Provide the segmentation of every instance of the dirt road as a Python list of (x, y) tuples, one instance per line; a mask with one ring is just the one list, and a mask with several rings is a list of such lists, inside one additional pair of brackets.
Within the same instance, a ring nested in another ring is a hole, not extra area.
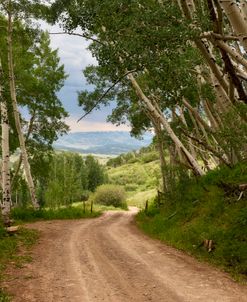
[(14, 302), (83, 302), (100, 301), (113, 302), (144, 301), (167, 302), (192, 301), (209, 302), (216, 301), (223, 302), (227, 301), (238, 302), (247, 301), (247, 289), (230, 280), (227, 275), (215, 270), (172, 248), (165, 246), (157, 241), (150, 239), (137, 230), (133, 222), (134, 211), (129, 212), (108, 212), (99, 218), (90, 220), (57, 221), (36, 223), (31, 226), (41, 231), (41, 239), (33, 250), (33, 261), (24, 267), (13, 272), (15, 277), (5, 284), (9, 291), (15, 295)]

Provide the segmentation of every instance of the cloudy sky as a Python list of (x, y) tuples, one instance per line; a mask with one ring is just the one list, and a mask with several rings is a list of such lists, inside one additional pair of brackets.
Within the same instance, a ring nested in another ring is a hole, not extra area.
[[(100, 111), (95, 111), (85, 118), (81, 122), (77, 123), (78, 118), (83, 115), (82, 109), (77, 104), (77, 91), (87, 88), (87, 85), (84, 77), (82, 71), (88, 64), (96, 64), (95, 60), (87, 49), (89, 42), (82, 38), (81, 37), (65, 35), (51, 35), (51, 44), (52, 48), (59, 49), (59, 54), (61, 61), (61, 63), (65, 65), (65, 71), (69, 76), (66, 81), (65, 85), (59, 93), (59, 96), (64, 105), (65, 109), (69, 112), (70, 116), (67, 120), (67, 123), (70, 127), (72, 132), (85, 131), (105, 131), (124, 130), (128, 130), (127, 126), (123, 126), (117, 127), (105, 121), (112, 108), (104, 108)], [(61, 32), (62, 30), (57, 26), (50, 26), (41, 21), (41, 27), (51, 32)]]

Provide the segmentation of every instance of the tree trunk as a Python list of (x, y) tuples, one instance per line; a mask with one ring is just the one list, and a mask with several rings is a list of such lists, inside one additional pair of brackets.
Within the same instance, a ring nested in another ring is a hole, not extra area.
[(25, 143), (25, 139), (21, 127), (20, 115), (18, 109), (16, 94), (15, 79), (14, 75), (13, 58), (12, 34), (12, 16), (10, 11), (8, 11), (8, 22), (7, 35), (8, 57), (9, 80), (10, 88), (10, 92), (13, 110), (15, 122), (16, 127), (21, 150), (24, 169), (29, 190), (31, 198), (32, 203), (35, 208), (39, 208), (38, 202), (36, 198), (35, 189), (30, 167), (26, 148)]
[(154, 127), (156, 136), (157, 136), (157, 143), (160, 159), (161, 171), (163, 187), (162, 190), (164, 193), (167, 189), (167, 184), (166, 177), (167, 165), (164, 152), (163, 140), (162, 139), (161, 127), (159, 123), (155, 122), (153, 122)]
[[(12, 178), (11, 185), (12, 188), (14, 184), (18, 178), (18, 177), (20, 170), (22, 162), (22, 154), (20, 154), (18, 161), (17, 167), (14, 174)], [(29, 123), (28, 131), (25, 138), (25, 144), (26, 144), (31, 134), (33, 127), (36, 115), (36, 113), (35, 111), (32, 115), (32, 116)]]
[[(187, 121), (186, 121), (183, 110), (184, 110), (183, 108), (179, 107), (179, 112), (180, 114), (178, 115), (175, 113), (178, 117), (182, 123), (186, 128), (187, 130), (188, 128)], [(192, 142), (190, 138), (189, 140), (189, 148), (191, 153), (194, 158), (196, 158), (196, 152)]]
[(211, 126), (212, 127), (215, 132), (219, 127), (218, 123), (210, 109), (210, 106), (209, 108), (207, 100), (203, 100), (203, 107), (206, 114), (210, 122)]
[(161, 127), (160, 122), (155, 119), (155, 117), (153, 117), (151, 112), (147, 110), (145, 110), (145, 112), (147, 116), (151, 121), (153, 125), (157, 139), (157, 144), (160, 160), (160, 164), (162, 180), (162, 190), (164, 193), (167, 189), (167, 182), (166, 178), (167, 169), (167, 165), (164, 152), (164, 146), (162, 138), (162, 131)]
[(241, 10), (236, 1), (232, 0), (219, 0), (219, 2), (227, 17), (232, 27), (235, 34), (240, 37), (240, 42), (244, 48), (247, 53), (247, 23), (245, 15)]
[(178, 149), (182, 151), (195, 174), (201, 176), (205, 174), (204, 172), (199, 165), (196, 160), (191, 154), (185, 147), (180, 140), (176, 135), (170, 126), (169, 122), (167, 121), (165, 117), (158, 112), (152, 104), (152, 103), (146, 96), (143, 92), (139, 85), (132, 74), (129, 74), (128, 77), (132, 84), (135, 90), (137, 95), (144, 103), (148, 109), (150, 111), (151, 111), (154, 116), (162, 125), (174, 143)]
[[(2, 87), (0, 82), (0, 88), (1, 110), (1, 121), (2, 135), (1, 139), (2, 143), (2, 169), (1, 173), (2, 181), (2, 192), (1, 211), (4, 224), (8, 224), (10, 220), (11, 200), (11, 193), (10, 176), (10, 172), (9, 149), (9, 126), (8, 113), (7, 108), (6, 101), (3, 100), (2, 95)], [(0, 81), (2, 81), (2, 70), (1, 59), (0, 62)]]
[(245, 21), (247, 22), (247, 4), (246, 0), (240, 0), (240, 6), (242, 13), (244, 16)]
[(247, 69), (247, 61), (244, 57), (243, 55), (239, 54), (239, 52), (234, 49), (225, 43), (225, 42), (218, 40), (214, 39), (216, 40), (213, 40), (215, 45), (217, 46), (228, 53), (235, 61), (243, 66)]

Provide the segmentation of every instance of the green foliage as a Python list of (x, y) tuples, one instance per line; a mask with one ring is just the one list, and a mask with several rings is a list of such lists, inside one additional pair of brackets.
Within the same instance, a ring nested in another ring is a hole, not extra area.
[(0, 290), (0, 302), (10, 302), (11, 301), (9, 296), (1, 289)]
[(159, 159), (159, 155), (158, 153), (153, 151), (153, 152), (148, 153), (142, 156), (141, 160), (143, 163), (147, 163), (152, 162)]
[[(231, 162), (234, 164), (246, 156), (245, 147), (247, 143), (247, 139), (246, 135), (247, 131), (247, 125), (246, 120), (247, 112), (247, 108), (244, 104), (240, 104), (235, 106), (235, 108), (230, 110), (226, 113), (221, 116), (223, 123), (224, 127), (223, 127), (218, 131), (217, 135), (221, 142), (221, 146), (226, 153), (231, 158)], [(240, 116), (243, 116), (243, 120), (242, 120), (236, 116), (237, 111)]]
[[(247, 179), (246, 174), (247, 165), (244, 163), (238, 165), (233, 169), (223, 167), (212, 172), (200, 179), (188, 179), (184, 182), (180, 180), (180, 184), (175, 189), (180, 192), (172, 195), (165, 195), (164, 200), (164, 205), (158, 209), (156, 202), (150, 207), (147, 216), (143, 211), (138, 215), (137, 220), (140, 227), (147, 233), (189, 253), (194, 255), (200, 259), (204, 259), (229, 271), (237, 278), (247, 279), (247, 256), (246, 252), (247, 246), (247, 226), (246, 195), (245, 193), (239, 201), (237, 196), (227, 196), (227, 193), (219, 186), (220, 182), (237, 184), (246, 183)], [(209, 254), (203, 246), (203, 240), (213, 240), (214, 246), (214, 250)]]
[(126, 201), (126, 197), (124, 188), (121, 186), (114, 185), (110, 184), (106, 184), (98, 187), (93, 197), (94, 203), (102, 204), (107, 206), (111, 205), (115, 207), (127, 208)]
[(54, 153), (49, 163), (49, 173), (47, 179), (40, 179), (38, 189), (40, 200), (46, 207), (55, 208), (62, 206), (68, 206), (75, 202), (89, 199), (89, 191), (94, 191), (96, 187), (106, 181), (106, 175), (103, 166), (101, 166), (95, 158), (91, 156), (84, 158), (79, 154), (67, 152), (60, 153)]
[(87, 208), (85, 214), (82, 205), (75, 207), (72, 206), (59, 208), (57, 209), (48, 209), (50, 208), (45, 209), (35, 210), (32, 208), (26, 208), (22, 207), (14, 208), (12, 211), (12, 217), (18, 221), (29, 222), (40, 220), (45, 220), (66, 219), (73, 219), (90, 218), (97, 217), (101, 214), (100, 213), (99, 211), (93, 211), (93, 213), (90, 212), (89, 208)]
[(85, 164), (88, 172), (88, 185), (87, 189), (90, 191), (94, 192), (96, 188), (104, 182), (106, 178), (103, 168), (99, 164), (97, 160), (92, 156), (87, 156), (85, 160)]
[(109, 160), (107, 164), (108, 170), (109, 182), (113, 184), (125, 186), (124, 187), (127, 193), (127, 204), (131, 206), (136, 206), (142, 208), (145, 206), (145, 202), (155, 196), (160, 181), (161, 175), (158, 158), (158, 153), (153, 150), (153, 145), (145, 148), (140, 149), (138, 152), (134, 152), (123, 154), (116, 158)]

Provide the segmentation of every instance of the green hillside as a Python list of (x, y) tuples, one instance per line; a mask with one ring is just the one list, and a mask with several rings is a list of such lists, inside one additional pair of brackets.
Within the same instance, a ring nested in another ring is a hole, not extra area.
[(160, 168), (159, 164), (158, 155), (156, 152), (149, 148), (144, 148), (141, 152), (137, 154), (133, 153), (128, 153), (120, 156), (114, 159), (111, 159), (108, 163), (108, 169), (107, 171), (110, 183), (124, 186), (128, 197), (127, 202), (129, 206), (137, 206), (143, 208), (146, 201), (152, 199), (157, 193), (161, 176)]

